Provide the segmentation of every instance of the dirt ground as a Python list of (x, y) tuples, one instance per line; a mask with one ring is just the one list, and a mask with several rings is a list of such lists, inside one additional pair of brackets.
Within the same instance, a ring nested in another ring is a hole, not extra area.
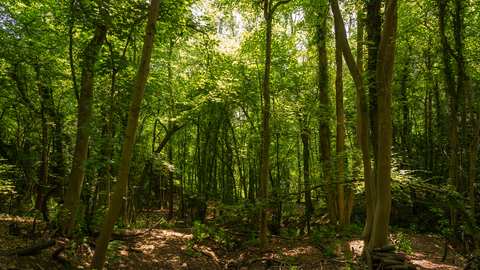
[[(259, 253), (259, 246), (254, 237), (247, 237), (241, 233), (232, 232), (234, 241), (227, 245), (207, 236), (201, 243), (193, 243), (193, 229), (188, 227), (182, 222), (177, 222), (173, 228), (164, 228), (153, 223), (143, 229), (123, 231), (124, 235), (113, 238), (122, 241), (110, 246), (107, 269), (273, 269), (364, 269), (361, 253), (363, 242), (359, 237), (342, 238), (341, 243), (332, 246), (333, 239), (326, 239), (320, 243), (313, 243), (310, 237), (289, 238), (285, 237), (269, 237), (270, 250), (266, 253)], [(33, 245), (37, 238), (45, 234), (45, 224), (36, 221), (34, 234), (32, 233), (33, 220), (9, 219), (0, 219), (0, 269), (88, 269), (92, 257), (96, 239), (90, 236), (83, 244), (75, 244), (71, 239), (57, 238), (54, 246), (42, 250), (36, 255), (27, 256), (7, 255), (12, 251)], [(445, 262), (440, 262), (444, 254), (445, 241), (437, 236), (407, 233), (402, 234), (411, 240), (412, 255), (407, 255), (407, 260), (419, 269), (463, 269), (466, 259), (450, 250)], [(9, 235), (9, 223), (18, 222), (22, 236)], [(56, 259), (52, 258), (52, 254), (63, 245), (65, 248)], [(391, 233), (391, 239), (397, 239), (397, 233)], [(333, 253), (326, 252), (329, 246), (334, 248)]]

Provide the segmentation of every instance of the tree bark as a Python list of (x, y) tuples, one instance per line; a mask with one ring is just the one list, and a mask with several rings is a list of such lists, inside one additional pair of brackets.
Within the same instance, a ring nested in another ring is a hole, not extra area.
[[(270, 150), (270, 131), (269, 127), (270, 109), (270, 101), (269, 82), (270, 76), (271, 54), (271, 42), (273, 15), (278, 6), (289, 2), (292, 0), (279, 1), (274, 5), (272, 6), (274, 0), (263, 0), (264, 17), (266, 24), (266, 40), (265, 63), (265, 69), (263, 83), (263, 99), (264, 103), (262, 124), (263, 128), (263, 139), (262, 162), (262, 166), (260, 174), (260, 190), (261, 200), (266, 204), (268, 200), (268, 185), (270, 165), (269, 166)], [(261, 211), (260, 220), (260, 251), (264, 252), (268, 249), (267, 240), (267, 207)]]
[[(171, 113), (171, 117), (169, 121), (169, 129), (171, 130), (176, 124), (176, 110), (175, 101), (173, 93), (174, 89), (173, 90), (173, 85), (172, 60), (172, 55), (175, 42), (172, 38), (170, 41), (169, 53), (168, 66), (168, 76), (170, 88)], [(173, 203), (174, 192), (173, 179), (173, 171), (169, 169), (169, 206), (168, 219), (171, 220), (174, 218)], [(170, 144), (168, 155), (169, 164), (173, 164), (173, 146), (171, 142)]]
[[(304, 126), (301, 136), (303, 147), (303, 166), (304, 186), (305, 190), (309, 190), (311, 188), (310, 177), (310, 168), (309, 164), (310, 162), (310, 153), (309, 136), (308, 131)], [(307, 219), (307, 234), (310, 234), (310, 219), (313, 212), (313, 206), (311, 198), (311, 191), (307, 191), (305, 194), (305, 212)], [(305, 125), (306, 120), (303, 124)]]
[(111, 206), (108, 211), (98, 239), (97, 244), (90, 268), (91, 269), (102, 269), (105, 261), (108, 245), (112, 232), (120, 211), (120, 207), (126, 192), (126, 185), (130, 169), (137, 126), (145, 87), (147, 80), (156, 27), (160, 3), (160, 0), (152, 0), (149, 14), (144, 42), (143, 50), (133, 96), (130, 108), (126, 132), (120, 162), (119, 172), (117, 177), (117, 181), (112, 199)]
[(367, 244), (370, 238), (373, 219), (374, 205), (371, 162), (370, 150), (368, 138), (368, 106), (365, 89), (361, 73), (356, 64), (350, 49), (341, 13), (338, 4), (338, 0), (330, 0), (330, 2), (334, 16), (335, 28), (336, 33), (338, 33), (338, 40), (342, 48), (344, 59), (348, 67), (354, 82), (357, 92), (358, 103), (357, 112), (360, 118), (361, 127), (360, 132), (360, 138), (364, 171), (365, 192), (366, 208), (367, 217), (364, 231), (362, 235)]
[[(40, 75), (40, 64), (37, 62), (35, 66), (36, 74), (37, 85), (41, 102), (41, 108), (40, 112), (42, 127), (42, 150), (40, 171), (39, 182), (37, 186), (37, 196), (35, 204), (35, 208), (39, 211), (43, 210), (42, 209), (42, 203), (44, 198), (45, 192), (47, 185), (47, 176), (48, 162), (47, 158), (48, 150), (48, 129), (47, 124), (46, 113), (47, 99), (51, 98), (46, 87), (42, 83), (42, 79)], [(48, 217), (43, 212), (44, 216), (44, 221), (48, 221)]]
[(337, 165), (337, 173), (338, 177), (337, 181), (339, 182), (337, 190), (337, 205), (339, 221), (337, 227), (337, 231), (344, 231), (349, 229), (350, 225), (350, 215), (347, 216), (347, 211), (348, 206), (345, 200), (344, 184), (340, 184), (344, 181), (344, 150), (345, 130), (343, 96), (343, 73), (342, 50), (338, 40), (336, 40), (335, 54), (336, 66), (336, 77), (335, 81), (336, 93), (336, 114), (337, 130), (336, 143)]
[(371, 238), (368, 246), (370, 249), (386, 245), (388, 240), (388, 230), (391, 205), (391, 188), (390, 184), (391, 166), (392, 123), (391, 112), (391, 84), (392, 80), (395, 56), (395, 47), (397, 27), (397, 0), (391, 0), (386, 2), (385, 21), (379, 48), (378, 47), (377, 70), (376, 83), (377, 87), (378, 121), (378, 142), (377, 181), (376, 186), (377, 194)]
[(377, 92), (376, 78), (377, 66), (378, 50), (381, 38), (382, 20), (380, 11), (382, 6), (382, 0), (372, 0), (366, 2), (367, 16), (365, 21), (367, 36), (367, 51), (368, 53), (366, 67), (365, 85), (369, 96), (369, 107), (370, 135), (373, 152), (373, 173), (372, 180), (373, 184), (374, 204), (376, 201), (376, 176), (378, 149), (378, 115)]
[[(90, 124), (88, 122), (92, 113), (93, 92), (94, 84), (94, 70), (97, 59), (106, 37), (107, 29), (106, 25), (98, 24), (93, 37), (85, 49), (83, 54), (84, 56), (82, 73), (81, 78), (80, 95), (78, 107), (78, 116), (76, 140), (71, 172), (70, 172), (68, 185), (65, 197), (65, 201), (60, 214), (60, 234), (66, 236), (71, 236), (73, 231), (80, 201), (80, 195), (84, 178), (87, 155), (90, 137), (88, 133)], [(101, 10), (100, 13), (105, 13), (106, 11)]]
[[(330, 150), (330, 134), (329, 123), (330, 119), (329, 90), (328, 66), (326, 46), (327, 38), (327, 29), (328, 9), (324, 4), (318, 19), (322, 22), (317, 26), (317, 40), (318, 62), (318, 75), (319, 79), (318, 84), (318, 89), (320, 104), (320, 151), (321, 153), (320, 160), (323, 170), (323, 177), (327, 182), (331, 182), (332, 180), (330, 160), (331, 155)], [(339, 219), (335, 197), (334, 186), (331, 185), (326, 188), (326, 202), (331, 224), (336, 226)]]
[[(447, 1), (445, 0), (438, 1), (439, 17), (439, 27), (442, 46), (442, 54), (444, 67), (443, 69), (447, 86), (447, 93), (449, 97), (449, 119), (450, 137), (449, 135), (450, 145), (449, 170), (450, 185), (456, 189), (458, 182), (458, 161), (459, 141), (457, 125), (458, 94), (455, 90), (455, 80), (451, 66), (451, 60), (449, 50), (449, 45), (445, 33), (445, 18), (447, 11)], [(458, 212), (452, 208), (450, 212), (451, 216), (451, 226), (453, 230), (454, 243), (455, 247), (461, 245), (461, 237), (458, 231)]]
[[(368, 142), (368, 121), (366, 97), (363, 81), (348, 44), (348, 40), (337, 0), (330, 0), (334, 17), (335, 25), (335, 29), (338, 34), (338, 40), (341, 46), (345, 60), (352, 76), (360, 99), (360, 110), (356, 112), (360, 114), (362, 126), (361, 133), (362, 150), (364, 165), (365, 191), (367, 214), (367, 218), (363, 235), (366, 247), (371, 248), (383, 245), (387, 238), (389, 217), (391, 204), (390, 183), (391, 137), (392, 133), (391, 112), (391, 80), (393, 71), (397, 17), (397, 0), (386, 1), (385, 22), (379, 49), (377, 63), (376, 88), (380, 89), (377, 96), (380, 111), (382, 115), (379, 121), (378, 130), (379, 138), (379, 157), (377, 181), (375, 188), (379, 191), (374, 195), (374, 189), (371, 177), (371, 173), (370, 154)], [(381, 202), (376, 204), (374, 201)]]

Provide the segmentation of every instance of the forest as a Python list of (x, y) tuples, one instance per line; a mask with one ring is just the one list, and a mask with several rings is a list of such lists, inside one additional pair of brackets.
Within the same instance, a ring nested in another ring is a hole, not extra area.
[(480, 0), (28, 0), (3, 0), (0, 4), (0, 204), (0, 269), (415, 269), (480, 269), (480, 183), (478, 175), (480, 127)]

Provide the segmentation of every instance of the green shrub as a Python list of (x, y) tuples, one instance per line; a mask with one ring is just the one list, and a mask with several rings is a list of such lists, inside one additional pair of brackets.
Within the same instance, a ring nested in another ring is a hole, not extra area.
[(410, 237), (406, 235), (401, 232), (400, 232), (396, 235), (396, 239), (395, 244), (398, 248), (402, 250), (406, 253), (410, 255), (414, 254), (415, 253), (411, 245), (412, 245), (412, 241)]

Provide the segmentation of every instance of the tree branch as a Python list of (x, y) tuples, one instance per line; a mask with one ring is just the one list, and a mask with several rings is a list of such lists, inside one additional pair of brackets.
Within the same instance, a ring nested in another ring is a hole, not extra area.
[[(273, 8), (270, 9), (269, 13), (270, 17), (280, 5), (289, 3), (290, 2), (292, 1), (290, 0), (282, 0), (284, 1), (280, 1), (276, 3), (273, 7)], [(270, 1), (270, 5), (271, 7), (271, 3)]]

